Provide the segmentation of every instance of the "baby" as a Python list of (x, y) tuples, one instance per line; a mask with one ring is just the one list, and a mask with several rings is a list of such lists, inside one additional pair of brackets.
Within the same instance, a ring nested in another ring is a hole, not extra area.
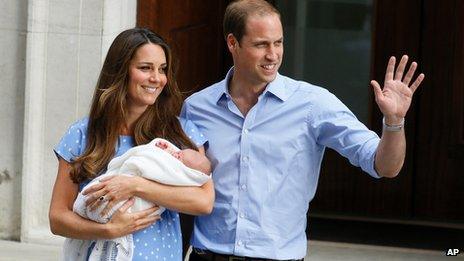
[[(179, 150), (178, 148), (166, 140), (157, 138), (147, 144), (134, 147), (125, 152), (124, 154), (111, 160), (108, 166), (106, 173), (99, 176), (93, 180), (82, 189), (84, 190), (98, 183), (103, 178), (114, 175), (140, 176), (166, 185), (183, 186), (200, 186), (207, 182), (211, 177), (211, 165), (208, 159), (203, 155), (197, 151), (190, 149)], [(132, 235), (127, 235), (122, 237), (110, 240), (88, 240), (66, 239), (64, 246), (64, 251), (70, 261), (79, 256), (83, 249), (87, 249), (93, 243), (95, 243), (88, 260), (103, 260), (103, 257), (109, 254), (116, 256), (115, 260), (132, 260), (133, 248)], [(105, 208), (108, 203), (103, 198), (102, 203), (97, 209), (93, 210), (85, 204), (86, 198), (82, 193), (79, 193), (73, 205), (73, 211), (85, 218), (101, 223), (107, 223), (111, 218), (115, 211), (127, 201), (118, 202), (105, 217), (100, 216), (101, 211)], [(136, 197), (134, 202), (129, 211), (135, 212), (147, 209), (153, 206), (152, 203)], [(154, 214), (158, 216), (166, 209), (161, 206)]]
[[(174, 145), (163, 139), (157, 138), (147, 144), (134, 147), (125, 152), (124, 154), (111, 160), (105, 173), (97, 177), (84, 187), (82, 191), (96, 184), (102, 179), (109, 176), (117, 175), (140, 176), (166, 185), (185, 186), (200, 186), (210, 179), (211, 166), (209, 160), (203, 155), (195, 150), (189, 149), (180, 150)], [(100, 216), (100, 212), (105, 208), (108, 202), (102, 202), (98, 208), (93, 210), (88, 206), (85, 205), (86, 196), (79, 193), (74, 203), (73, 210), (83, 217), (102, 223), (108, 222), (112, 215), (125, 201), (120, 202), (114, 206), (110, 212), (104, 217)], [(134, 212), (147, 209), (153, 206), (153, 204), (137, 197), (129, 211)], [(159, 209), (155, 214), (160, 214), (165, 210), (161, 205)]]

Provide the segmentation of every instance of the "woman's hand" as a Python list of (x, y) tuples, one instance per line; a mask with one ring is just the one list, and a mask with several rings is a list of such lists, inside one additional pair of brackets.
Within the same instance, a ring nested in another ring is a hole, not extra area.
[[(150, 216), (159, 208), (155, 207), (140, 212), (130, 213), (127, 210), (133, 205), (133, 199), (126, 202), (113, 214), (112, 218), (108, 223), (104, 224), (99, 223), (83, 218), (73, 211), (73, 204), (78, 192), (78, 185), (73, 182), (70, 177), (71, 165), (60, 157), (59, 164), (58, 173), (53, 190), (49, 213), (50, 227), (53, 234), (71, 238), (86, 240), (103, 239), (114, 238), (130, 234), (138, 230), (145, 228), (154, 222), (160, 219), (159, 215)], [(130, 179), (123, 179), (127, 181), (133, 181)], [(103, 186), (94, 191), (99, 191)]]
[(136, 189), (136, 185), (139, 178), (134, 176), (118, 175), (114, 175), (116, 176), (111, 176), (101, 179), (99, 183), (90, 187), (90, 188), (84, 190), (82, 194), (87, 196), (86, 204), (90, 209), (92, 211), (98, 209), (101, 204), (107, 202), (106, 206), (100, 213), (101, 217), (107, 215), (109, 212), (118, 202), (126, 200), (134, 196)]
[(160, 208), (156, 206), (142, 211), (131, 213), (127, 212), (130, 207), (134, 204), (134, 198), (131, 198), (121, 206), (114, 214), (111, 219), (107, 224), (107, 234), (109, 239), (115, 238), (123, 236), (134, 233), (136, 231), (146, 228), (155, 222), (160, 219), (160, 215), (152, 215)]

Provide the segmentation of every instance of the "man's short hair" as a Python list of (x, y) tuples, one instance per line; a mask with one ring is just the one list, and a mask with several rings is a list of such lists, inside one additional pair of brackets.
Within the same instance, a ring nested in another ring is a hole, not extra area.
[(280, 17), (280, 12), (271, 4), (264, 0), (237, 0), (229, 4), (226, 9), (223, 22), (223, 31), (225, 39), (231, 32), (239, 43), (245, 33), (246, 25), (246, 21), (249, 16), (257, 14), (261, 16), (276, 14)]

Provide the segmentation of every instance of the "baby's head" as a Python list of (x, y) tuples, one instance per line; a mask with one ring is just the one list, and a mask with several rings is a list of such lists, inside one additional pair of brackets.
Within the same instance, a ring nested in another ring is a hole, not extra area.
[(206, 174), (211, 174), (211, 166), (209, 160), (203, 155), (197, 151), (191, 149), (177, 150), (171, 146), (166, 142), (162, 141), (158, 141), (155, 146), (167, 152), (177, 159), (181, 161), (184, 165), (188, 167), (202, 172)]
[(201, 173), (210, 174), (211, 172), (211, 165), (209, 161), (206, 156), (205, 156), (199, 152), (191, 149), (186, 149), (179, 151), (175, 154), (178, 156), (174, 155), (173, 156), (179, 159), (184, 165), (188, 167), (203, 172)]

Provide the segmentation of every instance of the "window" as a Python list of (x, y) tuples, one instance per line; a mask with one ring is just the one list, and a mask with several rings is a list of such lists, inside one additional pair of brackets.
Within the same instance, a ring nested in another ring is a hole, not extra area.
[(275, 5), (282, 15), (282, 21), (284, 28), (284, 38), (285, 50), (281, 73), (296, 79), (300, 79), (325, 88), (333, 93), (346, 104), (361, 121), (367, 124), (369, 114), (369, 94), (372, 90), (369, 84), (370, 78), (371, 26), (372, 0), (276, 0)]

